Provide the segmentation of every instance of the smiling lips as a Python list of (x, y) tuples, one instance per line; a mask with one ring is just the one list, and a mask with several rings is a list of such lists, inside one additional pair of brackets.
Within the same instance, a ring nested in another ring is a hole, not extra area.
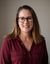
[(22, 27), (29, 28), (29, 26), (27, 25), (22, 25), (24, 26)]

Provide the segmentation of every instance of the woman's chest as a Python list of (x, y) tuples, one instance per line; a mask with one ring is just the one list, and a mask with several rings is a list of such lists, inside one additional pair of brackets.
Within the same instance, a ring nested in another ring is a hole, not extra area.
[(35, 47), (31, 47), (33, 48), (29, 51), (31, 52), (29, 52), (23, 47), (16, 46), (16, 49), (14, 46), (11, 52), (11, 58), (12, 64), (24, 64), (26, 62), (27, 64), (27, 62), (31, 64), (36, 63), (41, 61), (43, 56), (43, 51), (41, 46)]

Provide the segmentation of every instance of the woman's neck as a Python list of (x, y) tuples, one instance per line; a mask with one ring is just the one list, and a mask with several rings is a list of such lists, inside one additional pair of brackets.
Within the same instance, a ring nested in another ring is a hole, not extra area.
[(19, 36), (25, 46), (28, 51), (30, 51), (33, 41), (33, 38), (29, 35), (31, 34), (25, 34), (27, 33), (23, 34), (25, 33), (21, 33)]
[(28, 40), (32, 38), (30, 34), (31, 33), (23, 33), (23, 31), (20, 35), (20, 37), (26, 40)]

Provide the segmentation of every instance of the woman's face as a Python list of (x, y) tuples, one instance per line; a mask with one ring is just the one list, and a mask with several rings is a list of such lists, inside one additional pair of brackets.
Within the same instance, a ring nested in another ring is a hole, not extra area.
[(25, 9), (22, 9), (19, 13), (18, 24), (21, 31), (26, 32), (30, 32), (33, 27), (33, 20), (32, 15), (30, 11)]

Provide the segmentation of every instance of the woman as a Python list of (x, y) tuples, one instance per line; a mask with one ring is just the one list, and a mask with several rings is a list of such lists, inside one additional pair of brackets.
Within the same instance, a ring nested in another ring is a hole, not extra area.
[(1, 51), (0, 64), (48, 64), (48, 53), (47, 52), (45, 40), (43, 36), (41, 35), (38, 21), (37, 17), (34, 11), (30, 6), (25, 5), (23, 6), (22, 6), (18, 9), (16, 17), (16, 26), (11, 34), (8, 35), (3, 41), (2, 48), (1, 46)]

